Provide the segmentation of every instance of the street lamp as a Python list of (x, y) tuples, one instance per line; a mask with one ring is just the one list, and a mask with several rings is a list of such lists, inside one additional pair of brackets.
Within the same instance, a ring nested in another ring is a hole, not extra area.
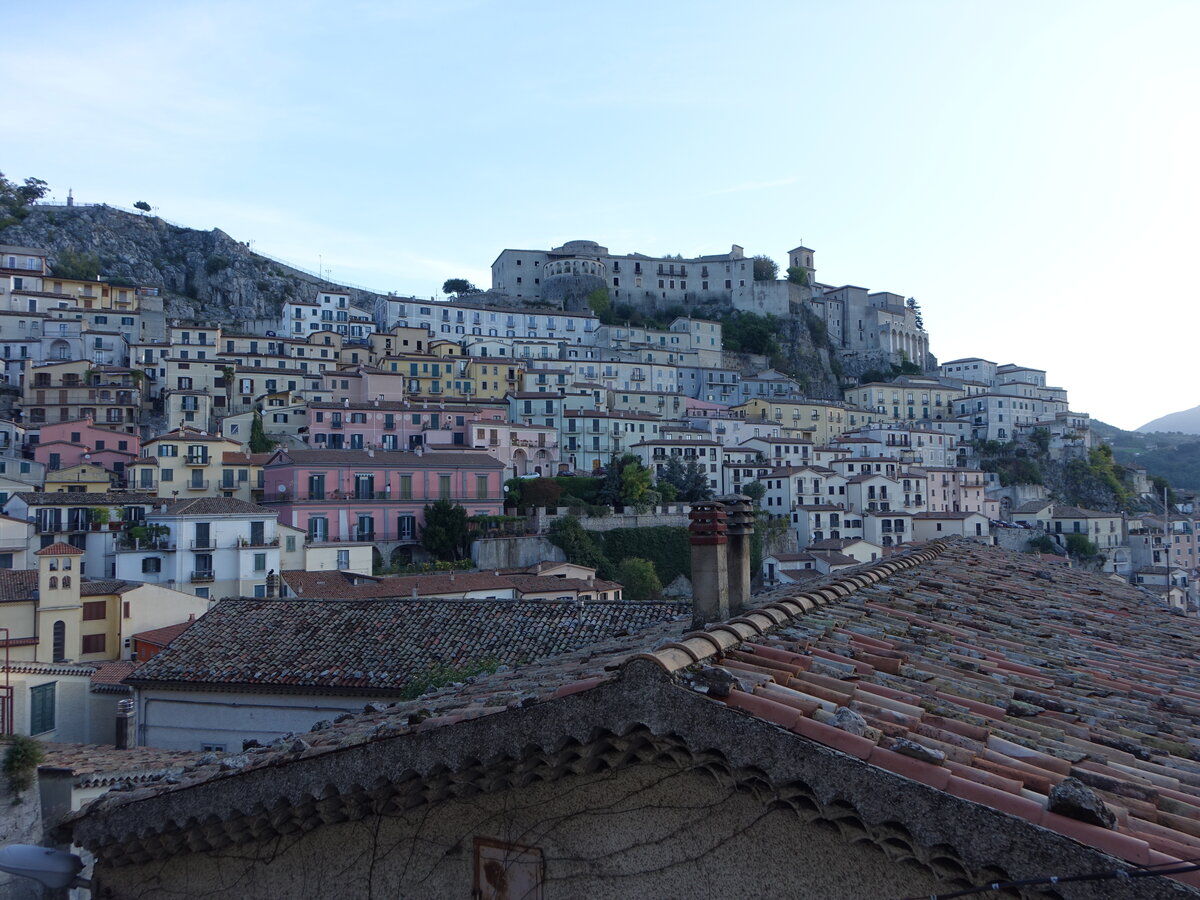
[(36, 880), (48, 888), (61, 890), (70, 887), (81, 887), (90, 888), (90, 881), (77, 875), (85, 867), (79, 856), (66, 852), (38, 846), (22, 844), (14, 844), (0, 848), (0, 871)]

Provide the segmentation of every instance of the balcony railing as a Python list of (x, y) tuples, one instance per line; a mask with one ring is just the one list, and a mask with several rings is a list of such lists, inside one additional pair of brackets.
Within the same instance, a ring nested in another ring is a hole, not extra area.
[(195, 583), (214, 582), (214, 574), (212, 570), (200, 570), (191, 572), (190, 582)]
[(206, 454), (188, 454), (185, 459), (186, 465), (196, 465), (205, 466), (209, 464), (211, 458)]
[(265, 538), (257, 540), (238, 537), (237, 547), (246, 548), (266, 548), (279, 546), (279, 538), (265, 539)]

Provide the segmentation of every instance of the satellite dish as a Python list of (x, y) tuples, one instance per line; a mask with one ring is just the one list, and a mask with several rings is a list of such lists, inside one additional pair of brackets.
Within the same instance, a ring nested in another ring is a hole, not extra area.
[(279, 483), (277, 486), (277, 491), (282, 494), (286, 492), (287, 488), (285, 484)]

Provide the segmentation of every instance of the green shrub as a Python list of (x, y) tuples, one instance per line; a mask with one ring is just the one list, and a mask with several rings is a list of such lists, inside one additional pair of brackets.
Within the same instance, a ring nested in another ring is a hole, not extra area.
[(646, 602), (661, 599), (662, 593), (662, 586), (653, 564), (646, 559), (631, 557), (621, 561), (616, 572), (616, 580), (623, 585), (623, 599), (636, 602)]
[(1029, 539), (1026, 544), (1026, 550), (1029, 552), (1038, 552), (1050, 554), (1058, 554), (1058, 547), (1049, 535), (1043, 534), (1037, 537)]
[(44, 757), (42, 745), (35, 739), (22, 735), (13, 735), (9, 741), (9, 745), (4, 754), (3, 763), (3, 770), (12, 791), (18, 795), (31, 787), (38, 767)]

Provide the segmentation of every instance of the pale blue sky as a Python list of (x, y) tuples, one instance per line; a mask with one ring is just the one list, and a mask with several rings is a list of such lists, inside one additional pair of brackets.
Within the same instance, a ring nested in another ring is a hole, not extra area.
[(375, 289), (431, 295), (446, 277), (464, 275), (486, 286), (491, 261), (504, 247), (543, 248), (574, 238), (592, 238), (617, 251), (715, 253), (736, 243), (778, 259), (800, 241), (815, 249), (819, 279), (914, 295), (923, 306), (934, 353), (944, 360), (971, 355), (1047, 368), (1050, 381), (1070, 389), (1073, 408), (1127, 428), (1200, 402), (1189, 367), (1200, 324), (1191, 267), (1196, 236), (1200, 2), (800, 2), (579, 4), (539, 2), (46, 2), (6, 10), (6, 27), (25, 39), (6, 43), (0, 70), (9, 109), (0, 167), (10, 178), (44, 177), (58, 196), (125, 205), (144, 199), (173, 221), (200, 228), (218, 227), (272, 255)]

